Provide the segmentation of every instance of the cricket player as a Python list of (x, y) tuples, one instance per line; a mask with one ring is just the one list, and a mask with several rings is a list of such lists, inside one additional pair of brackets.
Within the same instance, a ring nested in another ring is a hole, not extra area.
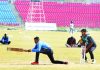
[[(96, 44), (92, 37), (87, 34), (87, 30), (86, 29), (82, 29), (81, 32), (82, 36), (81, 37), (82, 42), (86, 44), (86, 53), (89, 53), (92, 61), (92, 64), (95, 63), (94, 55), (93, 52), (96, 48)], [(85, 54), (85, 60), (87, 63), (87, 58)]]
[(74, 25), (73, 21), (71, 21), (70, 26), (70, 34), (73, 34), (74, 32)]
[(75, 46), (76, 44), (76, 39), (72, 36), (70, 37), (69, 37), (65, 45), (67, 45), (65, 46), (70, 48), (73, 47), (77, 47)]
[(35, 62), (30, 63), (33, 65), (35, 64), (39, 64), (39, 54), (42, 53), (48, 56), (50, 60), (53, 64), (68, 64), (68, 62), (60, 61), (54, 59), (53, 52), (49, 45), (47, 43), (40, 41), (39, 37), (35, 37), (34, 40), (35, 44), (36, 44), (34, 48), (30, 51), (35, 52), (36, 52)]
[(4, 35), (0, 41), (0, 43), (5, 44), (10, 44), (12, 42), (8, 40), (10, 39), (9, 38), (6, 33), (5, 35), (4, 33)]

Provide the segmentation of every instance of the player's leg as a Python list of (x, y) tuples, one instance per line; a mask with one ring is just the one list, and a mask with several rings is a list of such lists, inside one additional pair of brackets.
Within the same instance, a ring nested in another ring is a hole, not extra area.
[(72, 28), (72, 35), (74, 32), (74, 28)]
[(51, 62), (54, 63), (53, 51), (50, 49), (43, 49), (42, 47), (42, 52), (40, 52), (48, 56)]
[(35, 62), (39, 62), (39, 54), (41, 53), (37, 52), (36, 53)]
[(1, 43), (2, 43), (1, 39), (0, 42)]
[(33, 65), (36, 64), (39, 64), (39, 54), (41, 53), (37, 52), (36, 51), (35, 62), (30, 63)]
[(68, 64), (68, 62), (61, 61), (57, 60), (54, 60), (54, 58), (53, 53), (49, 53), (47, 54), (51, 62), (55, 64)]
[(8, 44), (12, 43), (10, 42), (12, 41), (8, 41)]
[(1, 41), (0, 42), (1, 44), (5, 44), (5, 42)]
[(94, 55), (92, 51), (89, 51), (89, 52), (91, 59), (94, 59)]
[(69, 48), (70, 48), (72, 47), (68, 44), (65, 45)]
[(88, 63), (86, 54), (90, 52), (88, 51), (86, 52), (85, 50), (85, 62)]
[(92, 63), (95, 63), (94, 55), (92, 51), (89, 51), (90, 57), (92, 61)]
[(90, 57), (92, 61), (92, 63), (96, 63), (96, 59), (95, 61), (93, 52), (94, 51), (96, 47), (91, 47), (91, 49), (89, 51)]
[(85, 62), (89, 62), (87, 60), (87, 56), (85, 54)]
[(70, 28), (70, 34), (72, 34), (72, 28)]

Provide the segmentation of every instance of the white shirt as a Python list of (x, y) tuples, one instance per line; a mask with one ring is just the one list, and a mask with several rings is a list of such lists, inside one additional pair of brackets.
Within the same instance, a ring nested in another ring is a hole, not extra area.
[(72, 23), (70, 23), (70, 28), (74, 28), (74, 24)]

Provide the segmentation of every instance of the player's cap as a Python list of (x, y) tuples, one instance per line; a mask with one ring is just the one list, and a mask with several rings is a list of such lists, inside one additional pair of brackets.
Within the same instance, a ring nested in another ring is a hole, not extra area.
[(82, 29), (81, 32), (87, 32), (87, 30), (86, 29)]

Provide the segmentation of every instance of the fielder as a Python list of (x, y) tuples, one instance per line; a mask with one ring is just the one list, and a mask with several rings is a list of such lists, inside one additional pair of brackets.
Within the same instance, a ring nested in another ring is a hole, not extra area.
[(8, 45), (12, 42), (8, 40), (10, 39), (9, 38), (6, 33), (5, 35), (4, 33), (4, 35), (0, 41), (1, 44), (7, 44), (5, 45), (9, 44)]
[(70, 34), (72, 35), (74, 32), (74, 25), (73, 21), (71, 21), (70, 26)]
[(54, 59), (53, 52), (49, 45), (44, 42), (40, 41), (39, 37), (35, 37), (34, 40), (35, 44), (36, 44), (34, 48), (31, 50), (29, 51), (36, 52), (35, 62), (30, 63), (33, 65), (35, 64), (39, 64), (39, 54), (42, 53), (47, 55), (52, 63), (55, 64), (68, 64), (68, 62), (61, 61), (57, 60)]
[(75, 46), (76, 44), (76, 39), (72, 36), (70, 37), (69, 37), (65, 45), (66, 45), (66, 47), (70, 48), (73, 47), (77, 47)]
[[(81, 35), (82, 44), (85, 44), (86, 46), (86, 53), (89, 53), (92, 61), (92, 64), (96, 63), (95, 62), (93, 51), (96, 49), (96, 44), (92, 37), (87, 34), (87, 30), (86, 29), (82, 29), (81, 31), (82, 37)], [(87, 58), (85, 53), (85, 62), (87, 62)]]

